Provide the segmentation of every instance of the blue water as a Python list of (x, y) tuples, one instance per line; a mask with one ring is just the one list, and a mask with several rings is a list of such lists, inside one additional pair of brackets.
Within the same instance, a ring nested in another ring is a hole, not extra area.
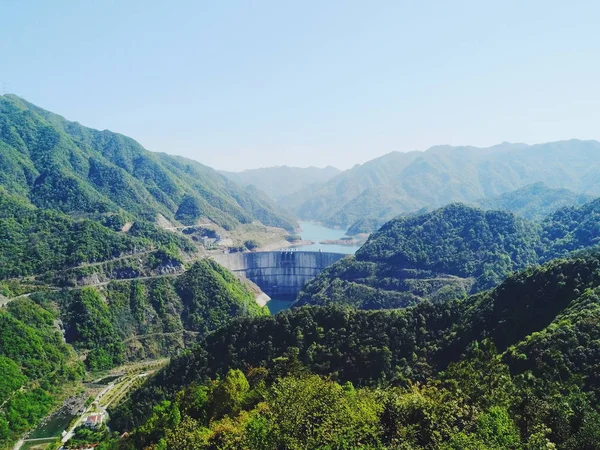
[(336, 240), (345, 236), (346, 229), (331, 229), (314, 222), (304, 221), (299, 221), (301, 230), (298, 234), (302, 237), (303, 240), (310, 240), (315, 242), (315, 244), (298, 247), (298, 251), (317, 251), (350, 254), (354, 254), (361, 246), (330, 245), (324, 244), (320, 244), (321, 241), (326, 240)]
[(272, 315), (276, 314), (281, 311), (290, 307), (294, 300), (292, 299), (283, 299), (271, 298), (267, 303), (267, 307)]

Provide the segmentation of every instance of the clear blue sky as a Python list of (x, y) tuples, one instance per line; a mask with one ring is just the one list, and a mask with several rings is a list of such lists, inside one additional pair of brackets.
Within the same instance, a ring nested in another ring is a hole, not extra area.
[(149, 150), (180, 154), (220, 169), (239, 169), (284, 164), (301, 166), (334, 164), (342, 169), (394, 150), (407, 151), (442, 144), (491, 145), (505, 140), (531, 143), (573, 138), (600, 139), (600, 2), (554, 1), (293, 1), (132, 1), (0, 0), (0, 83), (33, 103), (88, 126), (116, 131), (137, 139)]

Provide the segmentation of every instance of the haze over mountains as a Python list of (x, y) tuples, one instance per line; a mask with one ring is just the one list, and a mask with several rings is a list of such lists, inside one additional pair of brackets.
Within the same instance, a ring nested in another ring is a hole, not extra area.
[(272, 167), (246, 170), (242, 172), (233, 172), (221, 171), (222, 174), (235, 181), (243, 185), (253, 185), (257, 187), (277, 201), (288, 195), (304, 189), (308, 189), (312, 186), (324, 183), (342, 172), (335, 167), (329, 166), (324, 168), (310, 167), (305, 168), (282, 166), (277, 167)]
[(320, 186), (296, 192), (279, 200), (279, 204), (285, 206), (302, 219), (319, 220), (328, 225), (348, 227), (360, 219), (368, 218), (383, 222), (401, 213), (413, 212), (423, 208), (431, 209), (453, 202), (474, 203), (483, 198), (494, 197), (536, 182), (544, 182), (549, 188), (565, 188), (579, 194), (600, 195), (600, 178), (596, 175), (600, 167), (600, 143), (596, 141), (574, 140), (532, 145), (504, 143), (488, 148), (440, 146), (433, 147), (423, 152), (417, 151), (405, 153), (396, 152), (380, 157), (341, 173)]

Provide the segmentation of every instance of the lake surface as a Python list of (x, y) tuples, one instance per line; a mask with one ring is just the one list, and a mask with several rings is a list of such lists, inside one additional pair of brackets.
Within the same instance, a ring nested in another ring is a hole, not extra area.
[(70, 414), (62, 411), (58, 411), (47, 420), (38, 426), (34, 431), (30, 433), (29, 438), (33, 439), (55, 437), (61, 436), (61, 434), (70, 423), (76, 416), (75, 414)]
[(303, 240), (310, 240), (315, 242), (315, 244), (298, 247), (298, 251), (317, 251), (350, 254), (354, 254), (361, 246), (332, 245), (320, 244), (321, 241), (328, 240), (336, 240), (345, 236), (346, 229), (334, 229), (328, 228), (318, 223), (306, 221), (299, 221), (301, 230), (298, 234), (302, 237)]
[(271, 298), (267, 303), (267, 307), (272, 315), (276, 314), (281, 311), (290, 307), (294, 300), (292, 299), (283, 299)]

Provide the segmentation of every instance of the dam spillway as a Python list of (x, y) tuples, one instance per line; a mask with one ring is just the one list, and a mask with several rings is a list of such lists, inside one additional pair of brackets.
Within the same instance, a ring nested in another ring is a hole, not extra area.
[(274, 251), (272, 252), (237, 253), (222, 254), (212, 256), (216, 261), (231, 271), (237, 276), (247, 278), (260, 287), (262, 291), (270, 297), (281, 298), (294, 298), (305, 284), (319, 274), (322, 270), (346, 256), (340, 253), (291, 251)]

